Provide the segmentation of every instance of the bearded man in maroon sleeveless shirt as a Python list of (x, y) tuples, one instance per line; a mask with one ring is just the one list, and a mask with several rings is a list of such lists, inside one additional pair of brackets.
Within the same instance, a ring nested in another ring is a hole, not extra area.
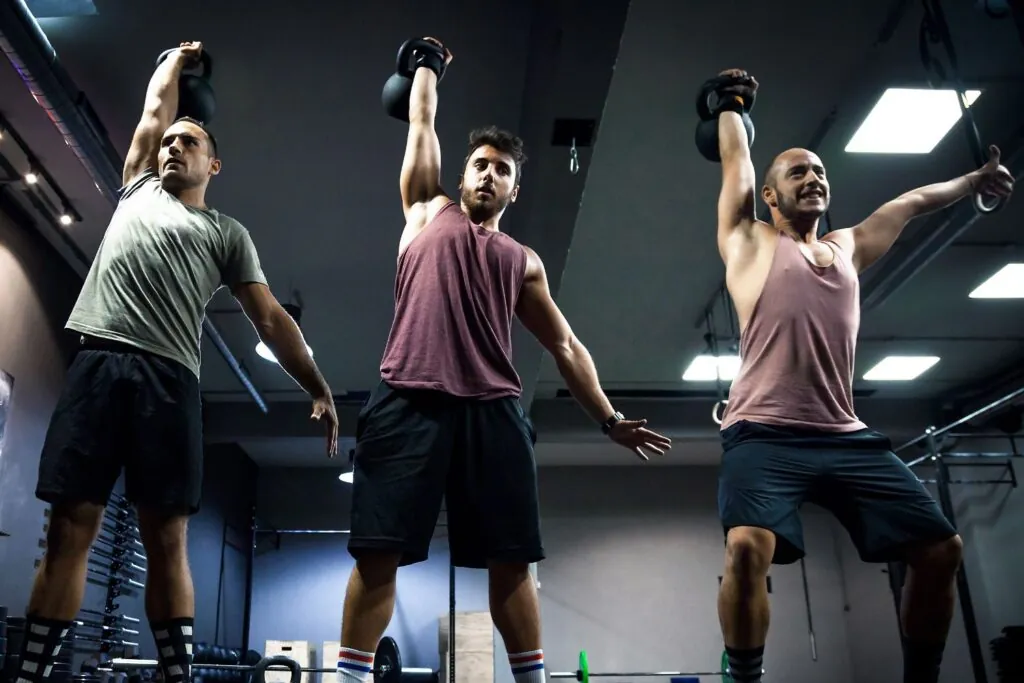
[[(901, 604), (905, 683), (935, 683), (954, 609), (955, 577), (961, 561), (962, 541), (920, 481), (892, 451), (889, 439), (860, 422), (854, 411), (852, 387), (856, 338), (860, 323), (859, 274), (886, 253), (910, 220), (936, 211), (976, 192), (1006, 197), (1014, 183), (992, 147), (990, 161), (980, 169), (956, 179), (911, 190), (882, 206), (856, 227), (833, 231), (818, 240), (818, 221), (828, 208), (831, 190), (822, 161), (808, 150), (790, 149), (772, 160), (760, 194), (771, 211), (772, 225), (755, 218), (755, 179), (745, 127), (738, 111), (722, 111), (717, 122), (723, 178), (718, 207), (718, 244), (741, 329), (741, 367), (732, 385), (722, 423), (723, 454), (718, 508), (726, 535), (726, 565), (719, 596), (719, 614), (732, 677), (737, 681), (760, 681), (769, 614), (766, 578), (770, 565), (797, 562), (804, 554), (799, 507), (811, 501), (831, 511), (848, 531), (864, 562), (906, 562), (908, 571)], [(732, 69), (721, 74), (738, 80), (727, 92), (741, 101), (752, 96), (758, 84), (744, 72)]]
[(373, 652), (393, 613), (397, 567), (425, 560), (443, 499), (446, 503), (449, 549), (455, 566), (488, 569), (491, 615), (505, 645), (516, 683), (536, 683), (545, 679), (537, 592), (528, 566), (544, 558), (540, 529), (533, 429), (518, 400), (522, 386), (511, 359), (511, 325), (515, 315), (554, 358), (573, 396), (610, 438), (642, 458), (668, 450), (670, 440), (645, 428), (645, 420), (627, 420), (614, 410), (601, 389), (592, 360), (552, 300), (539, 255), (498, 230), (500, 217), (518, 197), (524, 157), (520, 138), (494, 127), (472, 132), (459, 188), (461, 203), (449, 199), (440, 183), (441, 153), (434, 128), (438, 76), (451, 60), (451, 53), (429, 38), (439, 49), (418, 51), (409, 107), (409, 130), (400, 183), (406, 225), (399, 242), (394, 321), (381, 364), (381, 381), (358, 418), (349, 550), (357, 560), (346, 593), (338, 668), (340, 681), (365, 680), (372, 670)]

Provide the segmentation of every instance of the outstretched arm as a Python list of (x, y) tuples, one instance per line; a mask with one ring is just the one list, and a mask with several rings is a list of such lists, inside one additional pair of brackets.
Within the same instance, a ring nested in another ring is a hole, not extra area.
[[(421, 212), (426, 216), (426, 206), (434, 199), (443, 195), (440, 178), (441, 164), (441, 153), (439, 141), (434, 126), (437, 108), (437, 74), (429, 68), (422, 66), (415, 71), (409, 102), (409, 127), (406, 148), (400, 178), (400, 186), (404, 212), (408, 223), (414, 222), (413, 212)], [(446, 50), (446, 64), (451, 58), (450, 53)]]
[[(589, 352), (576, 336), (551, 296), (545, 270), (542, 261), (534, 251), (525, 247), (527, 254), (527, 271), (516, 311), (518, 318), (524, 326), (552, 356), (572, 395), (588, 415), (597, 423), (605, 424), (617, 413), (601, 388), (595, 364)], [(660, 455), (670, 446), (670, 439), (643, 428), (647, 420), (631, 421), (622, 419), (617, 421), (609, 434), (614, 440), (632, 450), (643, 459), (648, 459), (642, 449), (648, 449)]]
[(260, 339), (271, 350), (281, 367), (314, 399), (313, 419), (319, 420), (322, 415), (326, 417), (328, 455), (333, 456), (336, 452), (337, 444), (338, 422), (330, 388), (307, 350), (305, 341), (296, 323), (275, 298), (266, 284), (250, 282), (238, 284), (231, 290), (248, 318), (255, 328)]
[(156, 169), (163, 132), (172, 124), (178, 108), (178, 88), (180, 75), (184, 67), (200, 56), (202, 48), (201, 42), (184, 43), (157, 66), (148, 85), (142, 114), (138, 123), (123, 168), (122, 181), (125, 186), (146, 169)]
[(977, 192), (1007, 198), (1012, 192), (1014, 181), (1008, 170), (999, 164), (999, 150), (992, 146), (989, 160), (982, 168), (955, 179), (916, 188), (884, 204), (861, 223), (854, 227), (836, 231), (828, 237), (852, 247), (853, 261), (859, 273), (868, 268), (884, 255), (898, 239), (906, 225), (915, 218), (933, 213)]

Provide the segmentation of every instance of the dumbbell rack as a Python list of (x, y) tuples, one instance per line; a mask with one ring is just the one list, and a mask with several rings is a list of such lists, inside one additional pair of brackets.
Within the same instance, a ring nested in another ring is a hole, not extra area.
[[(139, 533), (137, 520), (128, 500), (114, 493), (104, 511), (99, 535), (90, 550), (87, 562), (87, 584), (102, 586), (105, 590), (103, 610), (84, 608), (79, 611), (65, 641), (67, 646), (61, 650), (61, 661), (56, 664), (49, 683), (90, 683), (104, 678), (96, 670), (98, 665), (114, 657), (133, 657), (138, 655), (141, 619), (121, 613), (118, 598), (139, 596), (145, 587), (146, 557)], [(73, 654), (83, 655), (78, 671), (74, 673), (71, 659)], [(45, 538), (40, 541), (40, 547), (45, 547)], [(49, 517), (49, 510), (44, 514)]]

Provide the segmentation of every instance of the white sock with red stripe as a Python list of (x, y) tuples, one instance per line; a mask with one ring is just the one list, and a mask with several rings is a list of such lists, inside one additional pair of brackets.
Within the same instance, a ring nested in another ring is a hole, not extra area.
[(509, 660), (512, 672), (516, 683), (544, 683), (545, 679), (543, 651), (539, 649), (532, 651), (509, 654)]
[(338, 654), (337, 671), (337, 683), (348, 683), (356, 681), (361, 683), (370, 680), (374, 664), (374, 653), (361, 651), (349, 648), (341, 647)]

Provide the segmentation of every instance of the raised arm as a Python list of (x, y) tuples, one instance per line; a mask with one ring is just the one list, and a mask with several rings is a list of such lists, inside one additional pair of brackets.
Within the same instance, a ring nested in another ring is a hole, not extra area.
[[(718, 205), (718, 223), (717, 232), (719, 249), (723, 261), (727, 261), (730, 250), (727, 245), (731, 238), (739, 232), (741, 236), (747, 237), (751, 236), (756, 217), (755, 170), (751, 159), (747, 134), (741, 115), (733, 111), (722, 111), (718, 118), (718, 134), (722, 173), (722, 183)], [(751, 79), (751, 88), (756, 90), (757, 82)], [(738, 75), (743, 72), (731, 71), (723, 73)]]
[(440, 145), (434, 126), (437, 109), (437, 86), (439, 73), (451, 60), (452, 54), (433, 39), (429, 41), (438, 45), (439, 54), (428, 54), (421, 48), (414, 54), (418, 67), (415, 72), (409, 99), (409, 126), (406, 149), (401, 172), (400, 183), (404, 214), (408, 223), (425, 223), (428, 204), (434, 199), (443, 195), (440, 178), (441, 164)]
[(142, 115), (137, 125), (123, 168), (122, 181), (124, 186), (145, 170), (157, 168), (162, 135), (174, 120), (178, 107), (178, 90), (179, 78), (183, 68), (197, 60), (201, 53), (202, 45), (198, 42), (185, 42), (158, 65), (151, 78), (147, 90)]
[(915, 218), (927, 215), (944, 208), (976, 192), (997, 197), (1009, 197), (1013, 189), (1014, 179), (1007, 169), (999, 163), (1000, 155), (999, 149), (992, 145), (988, 162), (981, 168), (958, 178), (917, 188), (905, 193), (881, 206), (861, 223), (851, 228), (836, 231), (828, 237), (852, 247), (853, 261), (858, 272), (867, 269), (887, 252), (899, 237), (906, 225)]
[(642, 459), (648, 459), (645, 450), (661, 455), (672, 446), (669, 439), (645, 428), (646, 420), (626, 420), (615, 411), (600, 385), (596, 367), (588, 351), (576, 336), (551, 296), (545, 270), (542, 261), (534, 251), (525, 247), (527, 254), (527, 271), (515, 313), (524, 326), (552, 356), (572, 395), (587, 414), (597, 423), (605, 427), (610, 438), (631, 450)]

